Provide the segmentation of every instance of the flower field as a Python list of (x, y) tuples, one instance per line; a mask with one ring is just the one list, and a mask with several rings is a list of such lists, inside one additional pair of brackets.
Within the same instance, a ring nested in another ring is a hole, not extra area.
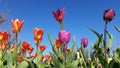
[[(23, 21), (25, 20), (16, 19), (11, 21), (12, 29), (11, 31), (14, 35), (14, 42), (10, 39), (11, 35), (9, 32), (0, 30), (0, 68), (120, 68), (120, 50), (119, 46), (115, 51), (112, 51), (113, 36), (107, 29), (108, 24), (110, 24), (116, 15), (115, 12), (115, 10), (111, 8), (110, 9), (106, 9), (103, 13), (104, 27), (103, 34), (100, 33), (90, 27), (88, 27), (89, 30), (94, 33), (97, 37), (97, 39), (92, 46), (91, 51), (89, 51), (86, 49), (88, 45), (88, 41), (89, 41), (87, 37), (83, 37), (80, 41), (81, 45), (80, 48), (76, 48), (76, 41), (77, 41), (75, 37), (72, 39), (72, 45), (70, 48), (68, 44), (71, 38), (71, 32), (68, 30), (66, 30), (64, 24), (65, 8), (61, 8), (63, 9), (59, 9), (52, 11), (53, 17), (60, 26), (60, 29), (58, 33), (55, 33), (59, 36), (54, 40), (56, 41), (53, 41), (51, 36), (49, 32), (48, 35), (48, 39), (51, 45), (52, 51), (47, 54), (43, 54), (44, 51), (46, 50), (47, 46), (40, 43), (44, 40), (43, 39), (44, 31), (46, 30), (36, 27), (33, 29), (33, 33), (34, 35), (33, 40), (36, 46), (36, 47), (31, 46), (30, 42), (26, 41), (22, 41), (17, 38), (19, 38), (19, 34), (23, 28), (22, 28), (25, 22)], [(114, 26), (115, 30), (119, 32), (120, 32), (120, 28), (118, 26)], [(35, 53), (33, 55), (33, 51), (34, 49)], [(0, 21), (1, 22), (3, 22), (4, 21)], [(108, 36), (109, 38), (106, 37)], [(112, 52), (112, 57), (111, 55)]]

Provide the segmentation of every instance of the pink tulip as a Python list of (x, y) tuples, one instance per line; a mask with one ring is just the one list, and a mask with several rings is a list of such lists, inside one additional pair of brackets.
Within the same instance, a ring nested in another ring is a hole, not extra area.
[(87, 46), (88, 42), (88, 38), (85, 37), (81, 39), (81, 43), (85, 48)]
[(54, 18), (61, 24), (63, 22), (64, 18), (64, 8), (60, 10), (59, 8), (56, 12), (54, 11), (52, 11)]
[(61, 30), (59, 33), (59, 40), (62, 41), (60, 42), (65, 44), (65, 45), (69, 42), (70, 38), (70, 32), (69, 31)]
[(107, 9), (109, 10), (105, 10), (103, 17), (103, 19), (107, 22), (109, 22), (114, 18), (115, 14), (114, 10), (112, 9)]

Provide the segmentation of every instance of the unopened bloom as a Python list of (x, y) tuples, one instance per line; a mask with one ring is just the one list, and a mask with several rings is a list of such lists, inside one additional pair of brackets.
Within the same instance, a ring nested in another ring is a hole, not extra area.
[(19, 33), (21, 29), (24, 22), (25, 21), (21, 21), (18, 19), (17, 18), (14, 22), (12, 19), (12, 28), (13, 28), (12, 32), (15, 33)]
[(40, 50), (43, 52), (47, 47), (44, 45), (40, 45)]
[(70, 38), (70, 32), (68, 31), (63, 30), (59, 31), (59, 36), (58, 34), (60, 42), (66, 44), (69, 42)]
[(44, 31), (43, 29), (35, 28), (34, 31), (34, 41), (36, 45), (39, 45), (42, 40), (42, 38)]
[(115, 11), (112, 9), (107, 9), (109, 10), (105, 10), (103, 17), (103, 18), (106, 22), (110, 22), (114, 17), (115, 15)]
[(52, 12), (55, 19), (60, 23), (62, 23), (62, 22), (64, 19), (64, 10), (65, 12), (64, 8), (62, 9), (58, 9), (55, 13), (55, 11)]
[(81, 43), (85, 48), (87, 46), (88, 42), (88, 38), (85, 37), (81, 39)]

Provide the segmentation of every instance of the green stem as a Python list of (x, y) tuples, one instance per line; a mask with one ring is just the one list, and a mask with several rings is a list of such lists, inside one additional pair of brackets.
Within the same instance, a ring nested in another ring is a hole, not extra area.
[(106, 46), (107, 48), (106, 41), (106, 36), (107, 26), (107, 22), (105, 23), (104, 34), (104, 45), (105, 55), (107, 58), (107, 54), (105, 53), (107, 53)]
[(61, 22), (60, 26), (61, 30), (64, 30), (64, 22)]
[(18, 33), (16, 33), (16, 43), (18, 46)]
[(85, 60), (81, 51), (80, 50), (81, 59), (82, 57), (85, 68), (87, 68), (87, 66)]
[(67, 44), (65, 44), (64, 47), (64, 51), (65, 63), (65, 68), (66, 68), (66, 48)]
[(36, 45), (37, 56), (36, 61), (37, 63), (38, 61), (38, 45)]

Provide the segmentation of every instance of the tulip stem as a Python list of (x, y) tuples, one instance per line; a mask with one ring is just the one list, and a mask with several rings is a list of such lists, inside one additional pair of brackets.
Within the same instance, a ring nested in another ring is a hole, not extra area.
[(107, 26), (107, 22), (105, 23), (104, 34), (104, 44), (105, 56), (107, 52), (106, 47), (106, 38)]
[(64, 23), (62, 21), (60, 25), (61, 30), (64, 30)]
[(16, 33), (16, 45), (18, 45), (18, 33)]
[(65, 43), (64, 47), (63, 51), (64, 49), (64, 51), (65, 63), (65, 68), (66, 68), (66, 47), (67, 45)]

